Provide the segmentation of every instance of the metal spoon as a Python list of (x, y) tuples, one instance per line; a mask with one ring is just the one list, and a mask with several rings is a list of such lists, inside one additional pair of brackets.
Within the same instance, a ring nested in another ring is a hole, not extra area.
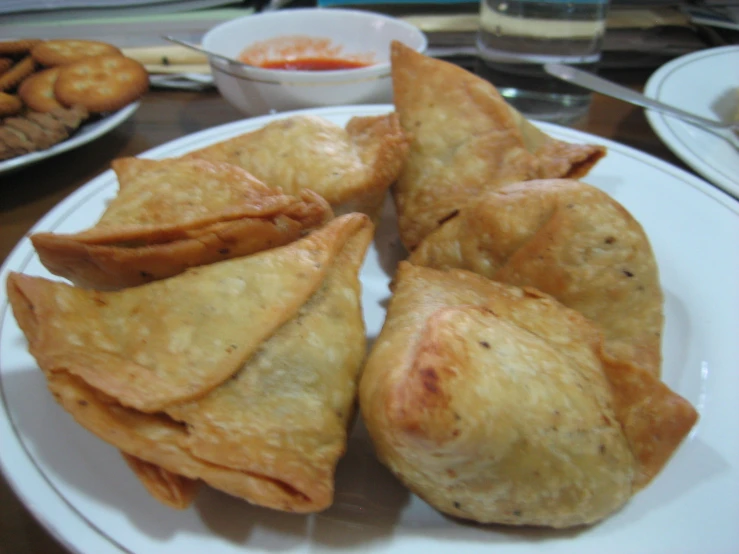
[(669, 115), (674, 116), (706, 129), (720, 136), (739, 149), (739, 122), (727, 123), (702, 117), (650, 98), (632, 90), (587, 72), (575, 68), (571, 66), (553, 63), (544, 64), (545, 71), (551, 75), (563, 80), (611, 97), (642, 107), (650, 109)]
[(208, 51), (192, 43), (169, 36), (162, 36), (162, 38), (168, 41), (193, 50), (198, 52), (227, 62), (233, 64), (249, 68), (253, 68), (254, 66), (235, 59)]

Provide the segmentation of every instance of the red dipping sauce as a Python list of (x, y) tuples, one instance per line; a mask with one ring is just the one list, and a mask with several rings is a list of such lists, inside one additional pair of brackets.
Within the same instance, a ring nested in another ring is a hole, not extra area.
[(363, 68), (373, 65), (377, 62), (372, 53), (358, 54), (350, 54), (343, 52), (343, 46), (333, 44), (330, 38), (299, 36), (280, 36), (252, 44), (240, 53), (239, 59), (244, 62), (253, 66), (265, 69), (308, 71), (331, 71)]
[(306, 71), (325, 71), (355, 69), (360, 68), (367, 67), (372, 64), (359, 61), (335, 58), (317, 58), (303, 58), (280, 60), (271, 60), (260, 64), (259, 67), (267, 69), (295, 70)]

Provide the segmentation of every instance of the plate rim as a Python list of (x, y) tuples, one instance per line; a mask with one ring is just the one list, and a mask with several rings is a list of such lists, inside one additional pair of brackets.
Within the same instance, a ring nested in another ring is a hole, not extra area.
[[(739, 180), (733, 182), (726, 172), (715, 169), (713, 165), (704, 162), (702, 158), (681, 138), (680, 133), (675, 131), (671, 123), (677, 121), (662, 113), (646, 108), (645, 113), (648, 121), (653, 130), (670, 150), (693, 170), (711, 182), (739, 200)], [(717, 47), (708, 48), (680, 56), (662, 65), (650, 76), (645, 85), (644, 91), (645, 95), (656, 100), (661, 100), (661, 89), (666, 84), (673, 73), (687, 65), (700, 63), (705, 59), (727, 54), (736, 54), (739, 58), (739, 45), (729, 45)]]
[[(23, 441), (10, 413), (3, 381), (3, 374), (0, 370), (0, 430), (6, 426), (12, 433), (3, 432), (0, 441), (0, 468), (6, 481), (19, 500), (38, 522), (64, 547), (75, 553), (102, 552), (137, 554), (127, 549), (92, 522), (56, 488), (51, 477), (41, 469)], [(239, 133), (242, 127), (257, 128), (261, 124), (280, 118), (301, 114), (337, 116), (356, 115), (375, 115), (389, 112), (395, 108), (390, 104), (339, 106), (300, 110), (243, 119), (209, 128), (177, 138), (138, 154), (142, 157), (161, 157), (169, 150), (181, 150), (186, 143), (201, 143), (194, 146), (201, 147), (209, 142), (202, 143), (204, 137), (212, 142), (223, 139), (217, 137)], [(739, 204), (730, 196), (704, 180), (668, 162), (624, 144), (582, 131), (549, 123), (535, 122), (541, 129), (562, 139), (574, 142), (588, 141), (604, 145), (642, 163), (646, 163), (669, 174), (704, 194), (730, 212), (735, 217), (739, 217)], [(89, 542), (89, 535), (71, 537), (48, 516), (47, 504), (37, 502), (18, 481), (22, 477), (9, 470), (6, 459), (8, 450), (6, 446), (10, 442), (20, 456), (29, 463), (47, 491), (63, 503), (67, 513), (97, 539), (102, 540), (105, 548), (89, 550), (80, 546)], [(15, 260), (29, 245), (28, 234), (46, 226), (63, 222), (66, 216), (62, 213), (67, 204), (78, 202), (85, 196), (97, 194), (101, 188), (110, 186), (110, 178), (115, 179), (113, 171), (108, 169), (83, 185), (56, 204), (35, 223), (30, 231), (15, 245), (0, 268), (0, 278), (5, 279), (8, 272), (28, 263), (36, 255), (32, 249), (21, 256), (27, 260), (20, 264)], [(7, 295), (2, 291), (0, 309), (0, 336), (7, 318), (12, 317)]]

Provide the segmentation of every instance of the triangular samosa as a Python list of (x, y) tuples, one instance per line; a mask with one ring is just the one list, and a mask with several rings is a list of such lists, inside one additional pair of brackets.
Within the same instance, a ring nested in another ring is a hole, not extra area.
[(605, 338), (605, 352), (615, 359), (642, 367), (656, 376), (660, 375), (663, 320), (663, 297), (656, 260), (647, 236), (641, 226), (624, 207), (602, 190), (574, 180), (540, 180), (514, 184), (480, 195), (475, 203), (425, 238), (409, 258), (412, 263), (440, 269), (456, 268), (469, 270), (495, 280), (519, 286), (530, 286), (555, 297), (561, 303), (582, 313), (600, 326)]
[[(165, 486), (173, 475), (190, 480), (201, 479), (213, 486), (254, 503), (286, 511), (307, 512), (325, 509), (332, 501), (334, 468), (346, 448), (347, 430), (353, 418), (357, 382), (366, 347), (358, 273), (374, 230), (368, 216), (352, 214), (335, 219), (324, 228), (295, 243), (258, 254), (190, 270), (179, 276), (119, 292), (88, 291), (39, 278), (13, 274), (8, 278), (8, 292), (15, 316), (57, 399), (83, 426), (135, 459), (148, 466), (134, 468), (147, 485)], [(222, 372), (224, 352), (238, 358), (229, 373)], [(163, 470), (164, 485), (144, 472)], [(188, 493), (186, 480), (169, 497)], [(169, 494), (155, 490), (155, 495), (165, 501)], [(188, 374), (196, 385), (188, 388)]]
[(453, 516), (489, 523), (567, 527), (595, 522), (614, 512), (659, 471), (697, 420), (692, 406), (644, 370), (614, 366), (602, 352), (600, 331), (588, 319), (535, 289), (502, 284), (463, 270), (441, 271), (401, 262), (393, 283), (393, 292), (384, 326), (369, 355), (360, 384), (360, 408), (379, 458), (403, 483), (437, 509)]
[(152, 160), (122, 157), (111, 164), (119, 179), (119, 191), (94, 227), (75, 234), (36, 233), (31, 239), (41, 261), (52, 273), (69, 279), (77, 285), (103, 290), (134, 286), (176, 275), (188, 268), (246, 255), (288, 243), (319, 227), (332, 217), (331, 209), (319, 195), (306, 189), (293, 196), (267, 186), (239, 167), (223, 163), (213, 163), (201, 160)]
[(357, 270), (367, 247), (367, 232), (344, 247), (329, 270), (320, 289), (247, 362), (232, 378), (203, 398), (175, 406), (166, 411), (174, 418), (187, 424), (189, 433), (184, 445), (199, 459), (286, 483), (315, 502), (327, 507), (332, 499), (334, 467), (346, 448), (347, 425), (352, 420), (359, 373), (365, 354), (365, 331), (363, 326)]
[(344, 128), (318, 116), (306, 115), (293, 115), (270, 123), (258, 130), (240, 135), (190, 153), (185, 157), (225, 162), (240, 166), (271, 187), (278, 187), (288, 194), (297, 195), (306, 188), (315, 191), (327, 200), (337, 215), (353, 212), (364, 212), (376, 220), (388, 189), (397, 178), (408, 155), (408, 137), (400, 126), (397, 114), (392, 114), (352, 118)]
[(393, 42), (391, 54), (394, 101), (402, 126), (412, 138), (409, 157), (393, 189), (402, 242), (411, 251), (421, 239), (470, 203), (474, 203), (480, 193), (511, 183), (536, 178), (582, 177), (604, 155), (605, 149), (601, 146), (573, 144), (553, 139), (537, 129), (509, 106), (491, 83), (454, 64), (423, 55), (398, 42)]

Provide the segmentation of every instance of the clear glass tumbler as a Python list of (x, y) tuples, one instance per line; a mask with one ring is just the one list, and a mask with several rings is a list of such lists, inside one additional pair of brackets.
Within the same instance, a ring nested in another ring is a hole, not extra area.
[(477, 47), (479, 59), (478, 71), (481, 76), (491, 81), (513, 106), (529, 118), (566, 124), (575, 122), (587, 112), (591, 99), (591, 92), (548, 75), (543, 68), (543, 64), (552, 62), (570, 64), (586, 70), (594, 70), (600, 61), (609, 0), (480, 0), (480, 27), (477, 39)]

